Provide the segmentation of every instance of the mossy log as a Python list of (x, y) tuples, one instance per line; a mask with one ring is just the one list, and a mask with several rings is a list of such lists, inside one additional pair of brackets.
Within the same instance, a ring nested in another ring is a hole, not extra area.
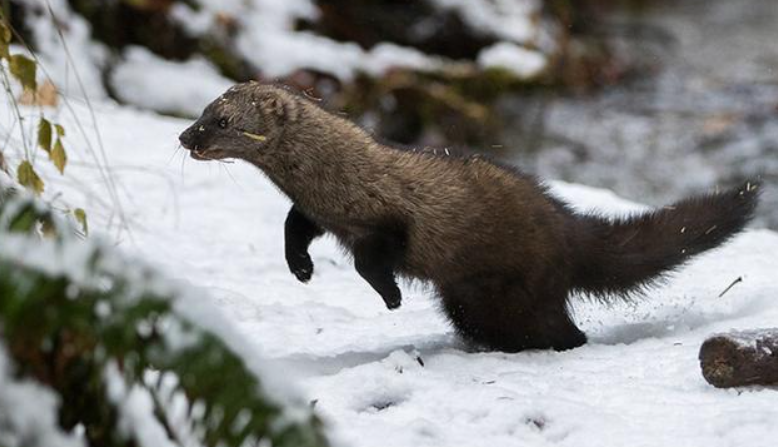
[(733, 332), (715, 335), (709, 338), (703, 343), (699, 355), (703, 375), (706, 380), (713, 385), (720, 388), (754, 385), (778, 385), (778, 328), (740, 332)]

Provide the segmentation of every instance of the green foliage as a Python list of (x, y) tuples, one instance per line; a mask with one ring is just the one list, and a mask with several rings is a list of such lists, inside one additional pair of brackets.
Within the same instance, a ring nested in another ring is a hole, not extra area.
[(73, 211), (73, 214), (77, 222), (80, 224), (82, 232), (87, 236), (89, 232), (89, 228), (86, 214), (84, 210), (80, 208), (78, 208)]
[(42, 180), (35, 170), (30, 162), (26, 160), (23, 160), (17, 169), (17, 181), (23, 186), (33, 191), (36, 195), (40, 195), (44, 190), (44, 184)]
[(34, 93), (37, 91), (36, 73), (37, 67), (34, 61), (23, 55), (18, 54), (12, 55), (8, 58), (10, 72), (22, 85), (26, 91)]
[(11, 43), (12, 34), (10, 30), (3, 21), (0, 21), (0, 58), (4, 58), (6, 59), (10, 58), (9, 47), (10, 41)]
[(37, 229), (40, 227), (46, 228), (48, 233), (60, 235), (67, 232), (65, 224), (60, 220), (56, 218), (50, 209), (42, 206), (38, 203), (34, 201), (20, 199), (17, 191), (10, 189), (5, 189), (0, 188), (0, 235), (19, 233), (30, 235), (35, 234)]
[[(62, 138), (66, 134), (63, 126), (49, 122), (46, 118), (41, 117), (38, 127), (38, 147), (48, 153), (49, 157), (61, 174), (64, 174), (64, 170), (67, 163), (67, 155), (62, 142)], [(52, 138), (53, 129), (56, 130), (56, 141)]]
[(38, 129), (38, 146), (46, 152), (50, 152), (52, 147), (52, 124), (45, 118), (41, 118), (39, 122)]
[[(177, 311), (176, 303), (187, 298), (172, 287), (151, 287), (147, 285), (165, 283), (154, 271), (124, 261), (109, 247), (72, 238), (60, 224), (54, 239), (42, 240), (34, 234), (39, 222), (52, 220), (51, 213), (34, 202), (6, 195), (0, 203), (0, 339), (6, 346), (21, 376), (36, 380), (49, 387), (67, 404), (60, 407), (59, 421), (65, 431), (82, 426), (88, 446), (115, 446), (138, 445), (134, 435), (119, 429), (124, 409), (111, 378), (118, 375), (126, 390), (140, 390), (152, 396), (155, 408), (153, 416), (167, 431), (173, 444), (184, 445), (180, 433), (187, 433), (205, 446), (255, 445), (264, 439), (274, 446), (305, 447), (327, 446), (319, 421), (305, 408), (290, 412), (283, 403), (267, 395), (262, 379), (248, 369), (243, 359), (230, 350), (218, 334), (206, 330)], [(189, 406), (187, 427), (172, 426), (161, 383), (162, 377), (175, 377), (173, 392), (185, 398)], [(19, 253), (45, 254), (45, 267), (19, 258)], [(160, 383), (152, 383), (147, 379), (151, 370), (160, 378)], [(15, 238), (11, 251), (3, 242)]]
[(58, 138), (51, 151), (49, 155), (52, 161), (62, 175), (64, 171), (67, 161), (67, 155), (60, 139)]

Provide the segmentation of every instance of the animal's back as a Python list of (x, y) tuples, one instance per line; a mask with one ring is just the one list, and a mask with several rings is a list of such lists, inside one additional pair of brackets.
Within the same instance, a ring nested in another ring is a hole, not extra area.
[(547, 261), (556, 261), (564, 247), (563, 217), (534, 180), (506, 169), (480, 157), (461, 158), (419, 153), (395, 153), (389, 163), (402, 173), (396, 178), (402, 195), (392, 199), (401, 203), (401, 210), (407, 222), (407, 236), (406, 269), (414, 276), (424, 277), (439, 284), (472, 274), (475, 269), (511, 272), (516, 275), (526, 274)]

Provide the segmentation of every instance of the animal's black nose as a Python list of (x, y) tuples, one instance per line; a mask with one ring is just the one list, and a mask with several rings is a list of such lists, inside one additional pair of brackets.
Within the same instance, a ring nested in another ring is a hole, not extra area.
[(183, 131), (179, 136), (179, 140), (182, 146), (186, 148), (190, 148), (193, 144), (193, 134), (191, 127)]

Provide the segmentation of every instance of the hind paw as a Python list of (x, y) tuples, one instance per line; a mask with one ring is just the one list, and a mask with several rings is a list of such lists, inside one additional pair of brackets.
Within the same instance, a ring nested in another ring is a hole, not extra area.
[(387, 309), (392, 310), (398, 309), (401, 305), (402, 298), (399, 290), (395, 291), (397, 292), (389, 295), (382, 296), (383, 299), (386, 305)]
[(292, 274), (301, 282), (306, 283), (311, 279), (314, 267), (310, 256), (306, 253), (299, 254), (287, 257), (287, 263)]

